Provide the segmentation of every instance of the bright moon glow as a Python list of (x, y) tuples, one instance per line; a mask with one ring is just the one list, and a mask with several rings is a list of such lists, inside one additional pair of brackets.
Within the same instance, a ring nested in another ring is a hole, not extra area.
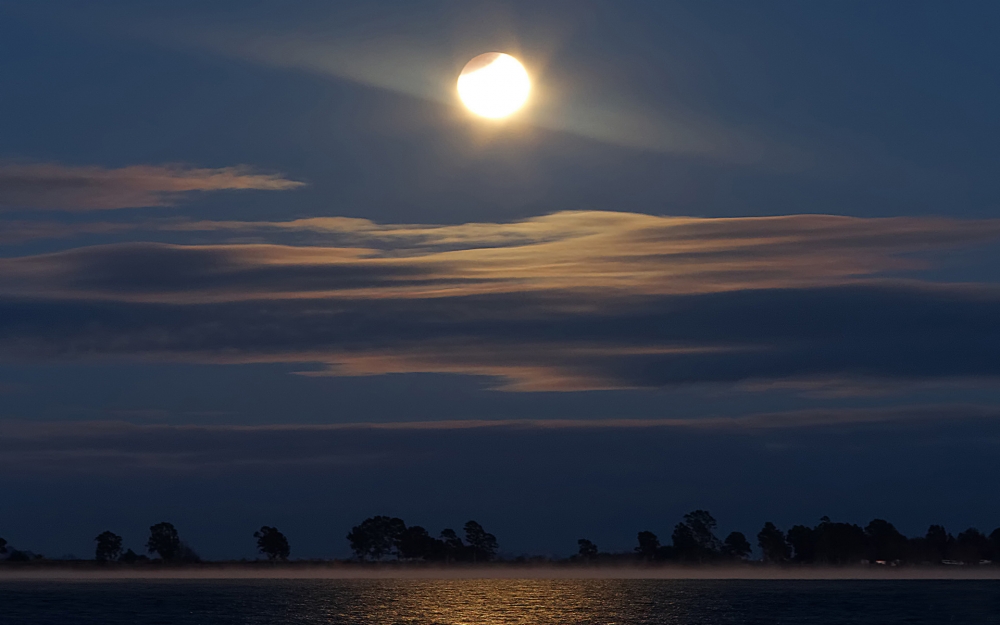
[(485, 53), (474, 58), (465, 66), (458, 80), (458, 93), (463, 103), (474, 113), (483, 117), (494, 119), (506, 117), (518, 110), (527, 100), (531, 87), (529, 76), (519, 61), (513, 57), (502, 53)]

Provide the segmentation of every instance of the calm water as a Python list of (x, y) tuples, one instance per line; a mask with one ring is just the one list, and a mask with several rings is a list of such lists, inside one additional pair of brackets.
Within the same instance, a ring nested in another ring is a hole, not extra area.
[(645, 624), (884, 624), (1000, 623), (1000, 581), (770, 581), (576, 580), (287, 580), (239, 581), (34, 582), (0, 582), (0, 623), (61, 624), (274, 624), (521, 624), (542, 625), (591, 624), (622, 625)]

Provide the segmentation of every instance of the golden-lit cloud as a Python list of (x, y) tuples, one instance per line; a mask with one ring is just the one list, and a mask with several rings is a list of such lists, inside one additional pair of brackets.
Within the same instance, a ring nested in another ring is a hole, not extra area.
[(187, 167), (182, 165), (138, 165), (112, 169), (95, 166), (72, 166), (48, 163), (29, 164), (9, 163), (0, 165), (0, 209), (49, 209), (73, 211), (82, 211), (170, 205), (188, 193), (227, 190), (287, 190), (302, 186), (301, 182), (293, 181), (276, 174), (257, 173), (246, 167), (232, 167), (212, 169)]
[[(996, 240), (1000, 235), (1000, 220), (957, 220), (926, 218), (871, 219), (822, 215), (738, 218), (662, 217), (642, 214), (591, 211), (564, 212), (508, 223), (473, 223), (454, 225), (380, 225), (364, 219), (318, 218), (281, 222), (158, 222), (147, 227), (157, 230), (217, 236), (221, 243), (209, 245), (131, 243), (81, 248), (45, 255), (0, 260), (0, 293), (173, 302), (217, 302), (253, 299), (456, 297), (503, 293), (600, 292), (602, 300), (631, 296), (696, 294), (754, 289), (799, 288), (848, 284), (927, 266), (911, 254)], [(310, 237), (305, 245), (224, 243), (225, 237), (265, 237), (296, 235)]]
[(138, 225), (160, 236), (215, 241), (209, 244), (127, 242), (83, 247), (41, 255), (0, 258), (0, 350), (26, 358), (130, 358), (211, 363), (303, 363), (303, 375), (358, 376), (426, 372), (483, 376), (495, 380), (494, 387), (517, 391), (562, 391), (718, 383), (757, 389), (794, 387), (808, 393), (903, 387), (914, 381), (994, 380), (1000, 371), (992, 346), (999, 340), (993, 319), (1000, 311), (1000, 299), (992, 286), (921, 282), (918, 271), (932, 266), (925, 253), (992, 242), (1000, 236), (1000, 221), (917, 218), (868, 219), (820, 215), (719, 219), (668, 217), (612, 212), (564, 212), (512, 222), (447, 225), (378, 224), (364, 219), (320, 218), (280, 222), (156, 221)]

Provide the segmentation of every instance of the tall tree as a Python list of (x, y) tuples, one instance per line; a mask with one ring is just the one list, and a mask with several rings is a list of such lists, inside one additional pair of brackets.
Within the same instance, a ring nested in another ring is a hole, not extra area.
[(487, 533), (481, 525), (475, 521), (469, 520), (464, 526), (465, 539), (472, 551), (473, 561), (488, 561), (494, 558), (498, 549), (498, 545), (497, 540), (494, 535)]
[(991, 550), (990, 540), (975, 528), (969, 528), (963, 532), (959, 533), (955, 542), (955, 550), (959, 559), (967, 564), (978, 564), (981, 560), (985, 560), (989, 558)]
[(290, 554), (290, 546), (288, 540), (276, 527), (264, 526), (257, 531), (253, 535), (257, 540), (258, 551), (267, 556), (268, 560), (287, 560)]
[(752, 548), (750, 544), (743, 533), (739, 532), (731, 532), (724, 541), (721, 551), (727, 558), (740, 560), (745, 559), (750, 555)]
[(701, 560), (701, 550), (697, 540), (694, 534), (689, 526), (683, 523), (678, 523), (674, 528), (671, 538), (672, 542), (673, 552), (680, 560)]
[(867, 546), (865, 533), (860, 527), (854, 524), (832, 522), (829, 517), (823, 517), (819, 525), (815, 528), (816, 536), (816, 561), (824, 563), (840, 565), (858, 563), (865, 558)]
[(8, 544), (6, 540), (2, 538), (0, 538), (0, 554), (6, 554), (7, 552), (7, 544)]
[(717, 523), (710, 513), (704, 510), (696, 510), (684, 515), (684, 521), (676, 526), (672, 535), (673, 549), (678, 558), (689, 560), (695, 560), (700, 562), (717, 557), (719, 553), (720, 543), (714, 533)]
[(431, 537), (425, 528), (418, 526), (412, 526), (406, 528), (402, 533), (399, 540), (398, 547), (400, 557), (406, 559), (433, 559), (439, 557), (444, 551), (444, 543)]
[(798, 562), (813, 562), (815, 559), (817, 535), (815, 530), (810, 527), (802, 525), (795, 525), (790, 528), (787, 533), (787, 542), (794, 551), (794, 560)]
[(162, 522), (150, 527), (150, 536), (146, 545), (148, 553), (156, 553), (165, 561), (169, 561), (177, 559), (182, 553), (182, 545), (177, 531), (171, 523), (166, 522)]
[(462, 540), (452, 528), (446, 528), (441, 531), (440, 536), (442, 542), (444, 546), (445, 557), (446, 561), (458, 560), (462, 559), (462, 555), (466, 548)]
[(873, 519), (865, 528), (864, 533), (868, 540), (868, 551), (870, 560), (881, 561), (892, 561), (905, 559), (908, 554), (908, 540), (890, 523), (881, 519)]
[(706, 552), (711, 553), (718, 551), (720, 543), (714, 532), (717, 526), (717, 522), (709, 512), (704, 510), (696, 510), (689, 513), (684, 516), (684, 523), (690, 528), (692, 533), (700, 548)]
[(352, 549), (360, 560), (380, 560), (391, 555), (398, 555), (398, 549), (399, 541), (406, 527), (402, 519), (385, 516), (375, 516), (364, 520), (361, 524), (352, 528), (347, 537)]
[(578, 540), (578, 554), (581, 559), (591, 560), (597, 557), (598, 553), (598, 548), (596, 544), (587, 539), (582, 538)]
[(121, 557), (123, 538), (109, 531), (105, 531), (95, 538), (96, 544), (95, 559), (99, 562), (105, 562), (116, 561)]
[(657, 557), (661, 547), (657, 536), (653, 533), (649, 531), (642, 531), (637, 534), (638, 546), (634, 549), (644, 560), (652, 560)]
[(764, 560), (768, 562), (783, 562), (789, 559), (790, 553), (790, 549), (783, 532), (776, 527), (772, 522), (766, 522), (757, 536), (759, 545), (762, 551)]
[(928, 559), (933, 562), (940, 562), (949, 557), (955, 541), (942, 525), (930, 525), (925, 536), (925, 547), (927, 551)]

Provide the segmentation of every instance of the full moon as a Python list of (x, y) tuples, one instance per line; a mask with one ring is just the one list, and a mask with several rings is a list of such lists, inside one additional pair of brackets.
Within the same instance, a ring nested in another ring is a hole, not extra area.
[(512, 114), (523, 106), (527, 99), (531, 89), (530, 79), (525, 69), (518, 60), (508, 54), (492, 52), (479, 55), (467, 63), (459, 77), (457, 87), (460, 98), (468, 109), (479, 116), (494, 119), (504, 118)]

